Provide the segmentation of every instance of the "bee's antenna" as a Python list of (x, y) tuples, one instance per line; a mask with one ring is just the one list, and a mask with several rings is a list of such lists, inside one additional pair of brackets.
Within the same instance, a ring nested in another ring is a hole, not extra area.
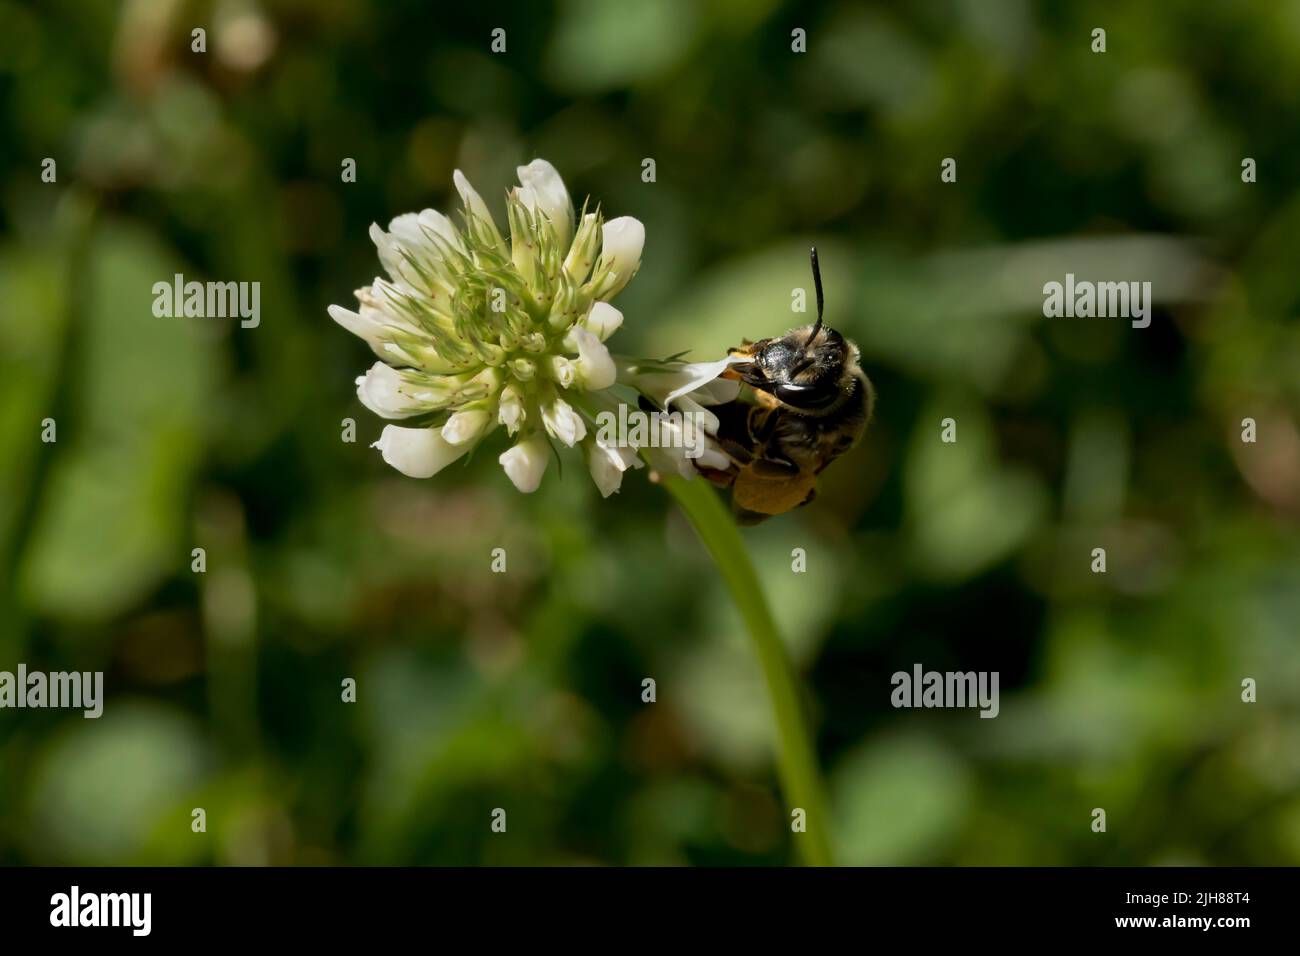
[(810, 257), (815, 287), (817, 303), (817, 321), (803, 348), (807, 349), (812, 343), (823, 326), (823, 317), (824, 301), (822, 284), (816, 247), (812, 246), (810, 250)]

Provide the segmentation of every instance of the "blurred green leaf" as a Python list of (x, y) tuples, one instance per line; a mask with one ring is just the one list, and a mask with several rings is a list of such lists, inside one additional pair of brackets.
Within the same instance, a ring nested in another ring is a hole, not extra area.
[[(85, 865), (123, 864), (131, 860), (149, 836), (157, 818), (185, 804), (190, 790), (201, 783), (206, 762), (205, 751), (193, 722), (171, 708), (151, 703), (117, 700), (97, 719), (69, 718), (49, 741), (31, 779), (29, 814), (32, 830), (26, 835), (37, 858), (50, 862)], [(189, 812), (185, 809), (182, 833), (189, 834)]]
[(970, 783), (966, 769), (954, 754), (930, 737), (910, 734), (874, 741), (847, 755), (834, 772), (831, 785), (838, 828), (841, 863), (852, 865), (915, 865), (933, 862), (957, 834), (970, 804)]
[(165, 575), (188, 567), (191, 543), (185, 540), (186, 512), (192, 477), (203, 450), (205, 425), (214, 386), (216, 330), (196, 326), (211, 319), (157, 318), (152, 312), (154, 282), (168, 282), (183, 268), (156, 241), (136, 227), (108, 225), (96, 240), (90, 258), (89, 301), (77, 304), (72, 416), (59, 422), (59, 448), (21, 580), (30, 606), (53, 617), (97, 618), (125, 608)]
[[(1027, 541), (1046, 516), (1047, 497), (1039, 479), (1024, 470), (998, 464), (990, 424), (981, 406), (975, 401), (953, 395), (930, 402), (920, 417), (905, 461), (906, 513), (911, 534), (908, 552), (920, 570), (939, 579), (963, 579), (1010, 555)], [(941, 441), (942, 421), (954, 418), (956, 442)]]
[(657, 77), (678, 62), (695, 42), (701, 7), (686, 0), (626, 0), (616, 5), (594, 0), (567, 0), (561, 6), (561, 14), (547, 59), (548, 70), (562, 87), (581, 92), (599, 91), (632, 84)]

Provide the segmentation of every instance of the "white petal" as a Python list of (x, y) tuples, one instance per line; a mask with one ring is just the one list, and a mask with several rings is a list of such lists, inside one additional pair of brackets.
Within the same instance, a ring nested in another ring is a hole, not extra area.
[[(403, 257), (403, 244), (398, 241), (395, 236), (382, 230), (377, 224), (371, 223), (370, 236), (377, 249), (380, 261), (395, 286), (406, 292), (420, 294), (428, 291), (428, 287)], [(390, 225), (399, 226), (400, 217)]]
[(734, 399), (739, 390), (739, 383), (732, 383), (728, 380), (720, 380), (716, 377), (730, 365), (745, 361), (742, 357), (729, 356), (716, 362), (684, 364), (668, 372), (640, 372), (634, 367), (625, 370), (624, 381), (653, 400), (661, 407), (667, 407), (678, 398), (687, 394), (702, 404), (717, 404), (716, 398), (721, 394), (731, 394), (729, 400)]
[(746, 361), (743, 357), (729, 356), (716, 362), (704, 363), (689, 363), (676, 373), (680, 376), (680, 382), (665, 396), (665, 404), (670, 403), (678, 397), (712, 382), (730, 365)]
[(596, 335), (599, 340), (603, 342), (609, 339), (611, 335), (621, 327), (624, 318), (622, 312), (605, 301), (596, 301), (585, 318), (581, 320), (581, 325)]
[(732, 466), (732, 461), (724, 452), (710, 444), (706, 446), (704, 452), (697, 461), (698, 466), (724, 471)]
[(620, 490), (624, 469), (621, 458), (616, 454), (611, 455), (611, 451), (593, 442), (586, 445), (588, 466), (591, 477), (603, 497), (608, 497)]
[(667, 418), (662, 418), (660, 422), (659, 441), (662, 447), (693, 461), (699, 458), (703, 452), (704, 434), (683, 419), (680, 425)]
[(616, 277), (611, 286), (602, 291), (603, 296), (608, 297), (622, 289), (635, 274), (639, 267), (645, 240), (645, 230), (643, 224), (633, 217), (619, 217), (605, 223), (603, 228), (601, 259), (596, 269), (606, 268), (612, 270)]
[(643, 463), (635, 448), (602, 442), (598, 433), (595, 439), (596, 446), (622, 471), (632, 468), (641, 468)]
[(374, 348), (381, 347), (386, 340), (383, 335), (383, 325), (376, 318), (376, 314), (373, 310), (368, 314), (360, 314), (337, 305), (330, 305), (327, 310), (331, 318), (348, 331), (364, 340)]
[(567, 359), (559, 356), (551, 356), (548, 363), (551, 378), (564, 388), (569, 388), (574, 382), (577, 372), (575, 364)]
[(563, 345), (568, 349), (578, 352), (580, 358), (574, 363), (577, 375), (586, 389), (595, 390), (608, 388), (616, 382), (617, 370), (608, 350), (597, 336), (587, 329), (576, 325), (567, 332)]
[(438, 237), (454, 248), (463, 251), (463, 244), (459, 233), (455, 226), (448, 217), (436, 210), (426, 209), (419, 214), (419, 226)]
[(735, 400), (739, 393), (742, 383), (738, 380), (719, 378), (700, 386), (689, 394), (696, 401), (703, 405), (717, 405)]
[(372, 222), (369, 228), (369, 235), (376, 247), (382, 261), (387, 265), (387, 259), (393, 255), (394, 244), (390, 236), (376, 223)]
[(695, 400), (692, 395), (682, 395), (675, 399), (676, 406), (680, 408), (686, 421), (698, 422), (700, 427), (709, 435), (716, 436), (720, 423), (717, 416)]
[(507, 475), (519, 491), (529, 493), (535, 491), (539, 486), (548, 464), (550, 452), (549, 445), (540, 433), (536, 433), (520, 441), (499, 456), (499, 461)]
[(514, 435), (523, 423), (525, 419), (525, 411), (520, 397), (516, 389), (507, 385), (500, 393), (498, 421), (506, 427), (509, 434)]
[(438, 429), (430, 428), (409, 428), (392, 425), (386, 425), (379, 440), (371, 446), (379, 449), (385, 461), (400, 472), (413, 478), (428, 478), (469, 451), (470, 444), (454, 445), (444, 440)]
[(497, 229), (495, 223), (485, 202), (461, 171), (457, 168), (452, 176), (456, 188), (464, 203), (472, 212), (477, 217), (492, 225), (493, 230)]
[[(689, 480), (697, 476), (697, 466), (724, 471), (732, 467), (733, 463), (707, 435), (699, 434), (699, 444), (695, 445), (685, 442), (682, 436), (676, 436), (677, 444), (645, 449), (652, 466), (657, 470), (664, 473), (676, 472)], [(661, 442), (665, 438), (661, 431)]]
[[(387, 234), (372, 222), (370, 235), (377, 248), (381, 262), (396, 286), (405, 292), (428, 296), (437, 295), (437, 285), (430, 279), (430, 274), (437, 276), (445, 273), (443, 250), (433, 238), (435, 233), (421, 225), (426, 222), (438, 227), (440, 215), (433, 210), (426, 210), (419, 214), (409, 212), (391, 220)], [(447, 222), (451, 235), (445, 238), (447, 242), (459, 245), (454, 228)]]
[(398, 216), (390, 221), (388, 232), (390, 237), (406, 245), (417, 246), (423, 243), (425, 239), (419, 227), (419, 216), (415, 213), (407, 213)]
[(693, 479), (697, 474), (693, 462), (685, 456), (685, 450), (681, 448), (665, 447), (647, 447), (645, 451), (653, 468), (663, 474), (675, 473), (686, 479)]
[(634, 267), (639, 263), (643, 250), (645, 238), (645, 227), (637, 218), (625, 216), (606, 221), (602, 231), (602, 255), (606, 260)]
[(344, 328), (366, 341), (376, 355), (400, 365), (412, 365), (436, 374), (450, 373), (463, 370), (441, 358), (430, 342), (427, 334), (393, 309), (385, 295), (385, 290), (394, 287), (382, 280), (376, 280), (376, 285), (356, 291), (360, 304), (359, 313), (337, 306), (329, 306), (329, 315)]
[(569, 404), (561, 398), (557, 398), (542, 410), (543, 422), (548, 433), (570, 447), (586, 436), (585, 423)]
[(536, 158), (526, 166), (517, 167), (517, 173), (521, 184), (520, 199), (532, 210), (542, 212), (555, 228), (560, 249), (566, 251), (573, 232), (574, 209), (568, 192), (559, 174), (549, 162)]
[(423, 397), (414, 387), (408, 385), (401, 373), (382, 362), (376, 362), (364, 375), (356, 379), (358, 397), (365, 406), (376, 414), (388, 419), (402, 419), (429, 411), (436, 407), (436, 403), (429, 400), (430, 391), (426, 390)]
[(442, 437), (449, 443), (457, 445), (469, 442), (484, 432), (491, 424), (491, 413), (484, 409), (467, 409), (452, 414), (444, 425), (442, 431)]

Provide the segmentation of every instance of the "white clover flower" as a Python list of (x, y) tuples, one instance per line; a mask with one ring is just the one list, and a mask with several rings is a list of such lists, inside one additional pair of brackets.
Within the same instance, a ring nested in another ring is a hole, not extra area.
[(547, 441), (538, 433), (534, 432), (514, 445), (498, 457), (507, 475), (519, 490), (526, 493), (534, 492), (539, 486), (548, 463), (550, 450)]
[[(452, 179), (464, 205), (460, 226), (434, 209), (397, 216), (386, 231), (373, 224), (370, 233), (387, 276), (357, 291), (358, 311), (331, 305), (330, 317), (366, 342), (380, 359), (357, 382), (358, 398), (376, 415), (408, 424), (386, 426), (376, 446), (388, 464), (410, 477), (427, 478), (466, 454), (501, 425), (515, 443), (497, 459), (519, 491), (534, 492), (546, 471), (553, 444), (582, 447), (593, 480), (603, 496), (618, 491), (624, 471), (642, 466), (636, 448), (597, 441), (595, 415), (641, 394), (659, 406), (697, 412), (735, 395), (732, 382), (713, 381), (730, 360), (689, 366), (676, 361), (639, 363), (612, 357), (605, 343), (623, 323), (623, 314), (607, 302), (627, 285), (640, 266), (645, 239), (644, 225), (630, 216), (604, 221), (600, 210), (577, 215), (563, 180), (548, 161), (537, 159), (517, 169), (520, 185), (506, 193), (508, 236), (502, 235), (485, 201), (458, 169)], [(682, 426), (682, 441), (702, 441), (709, 461), (726, 460), (708, 436), (716, 432), (717, 418), (706, 414), (701, 436)], [(655, 459), (662, 470), (694, 473), (685, 453)]]
[(386, 424), (379, 440), (372, 446), (379, 449), (385, 461), (402, 473), (415, 478), (425, 478), (430, 477), (468, 451), (469, 444), (458, 445), (447, 442), (439, 429), (427, 428), (409, 428)]
[(635, 450), (605, 443), (598, 438), (586, 446), (586, 452), (589, 470), (592, 478), (603, 497), (608, 497), (619, 490), (624, 472), (629, 468), (639, 468), (642, 463)]

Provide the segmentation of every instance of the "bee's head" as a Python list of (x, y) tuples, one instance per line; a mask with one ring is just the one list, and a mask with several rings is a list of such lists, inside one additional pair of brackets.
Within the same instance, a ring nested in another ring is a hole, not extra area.
[(769, 393), (794, 410), (810, 414), (823, 414), (834, 406), (843, 395), (844, 379), (857, 365), (857, 348), (837, 331), (822, 323), (823, 297), (816, 252), (813, 247), (811, 255), (818, 305), (818, 322), (791, 331), (782, 337), (766, 339), (731, 350), (731, 355), (748, 359), (731, 367), (723, 374), (727, 377), (740, 379), (752, 387)]

